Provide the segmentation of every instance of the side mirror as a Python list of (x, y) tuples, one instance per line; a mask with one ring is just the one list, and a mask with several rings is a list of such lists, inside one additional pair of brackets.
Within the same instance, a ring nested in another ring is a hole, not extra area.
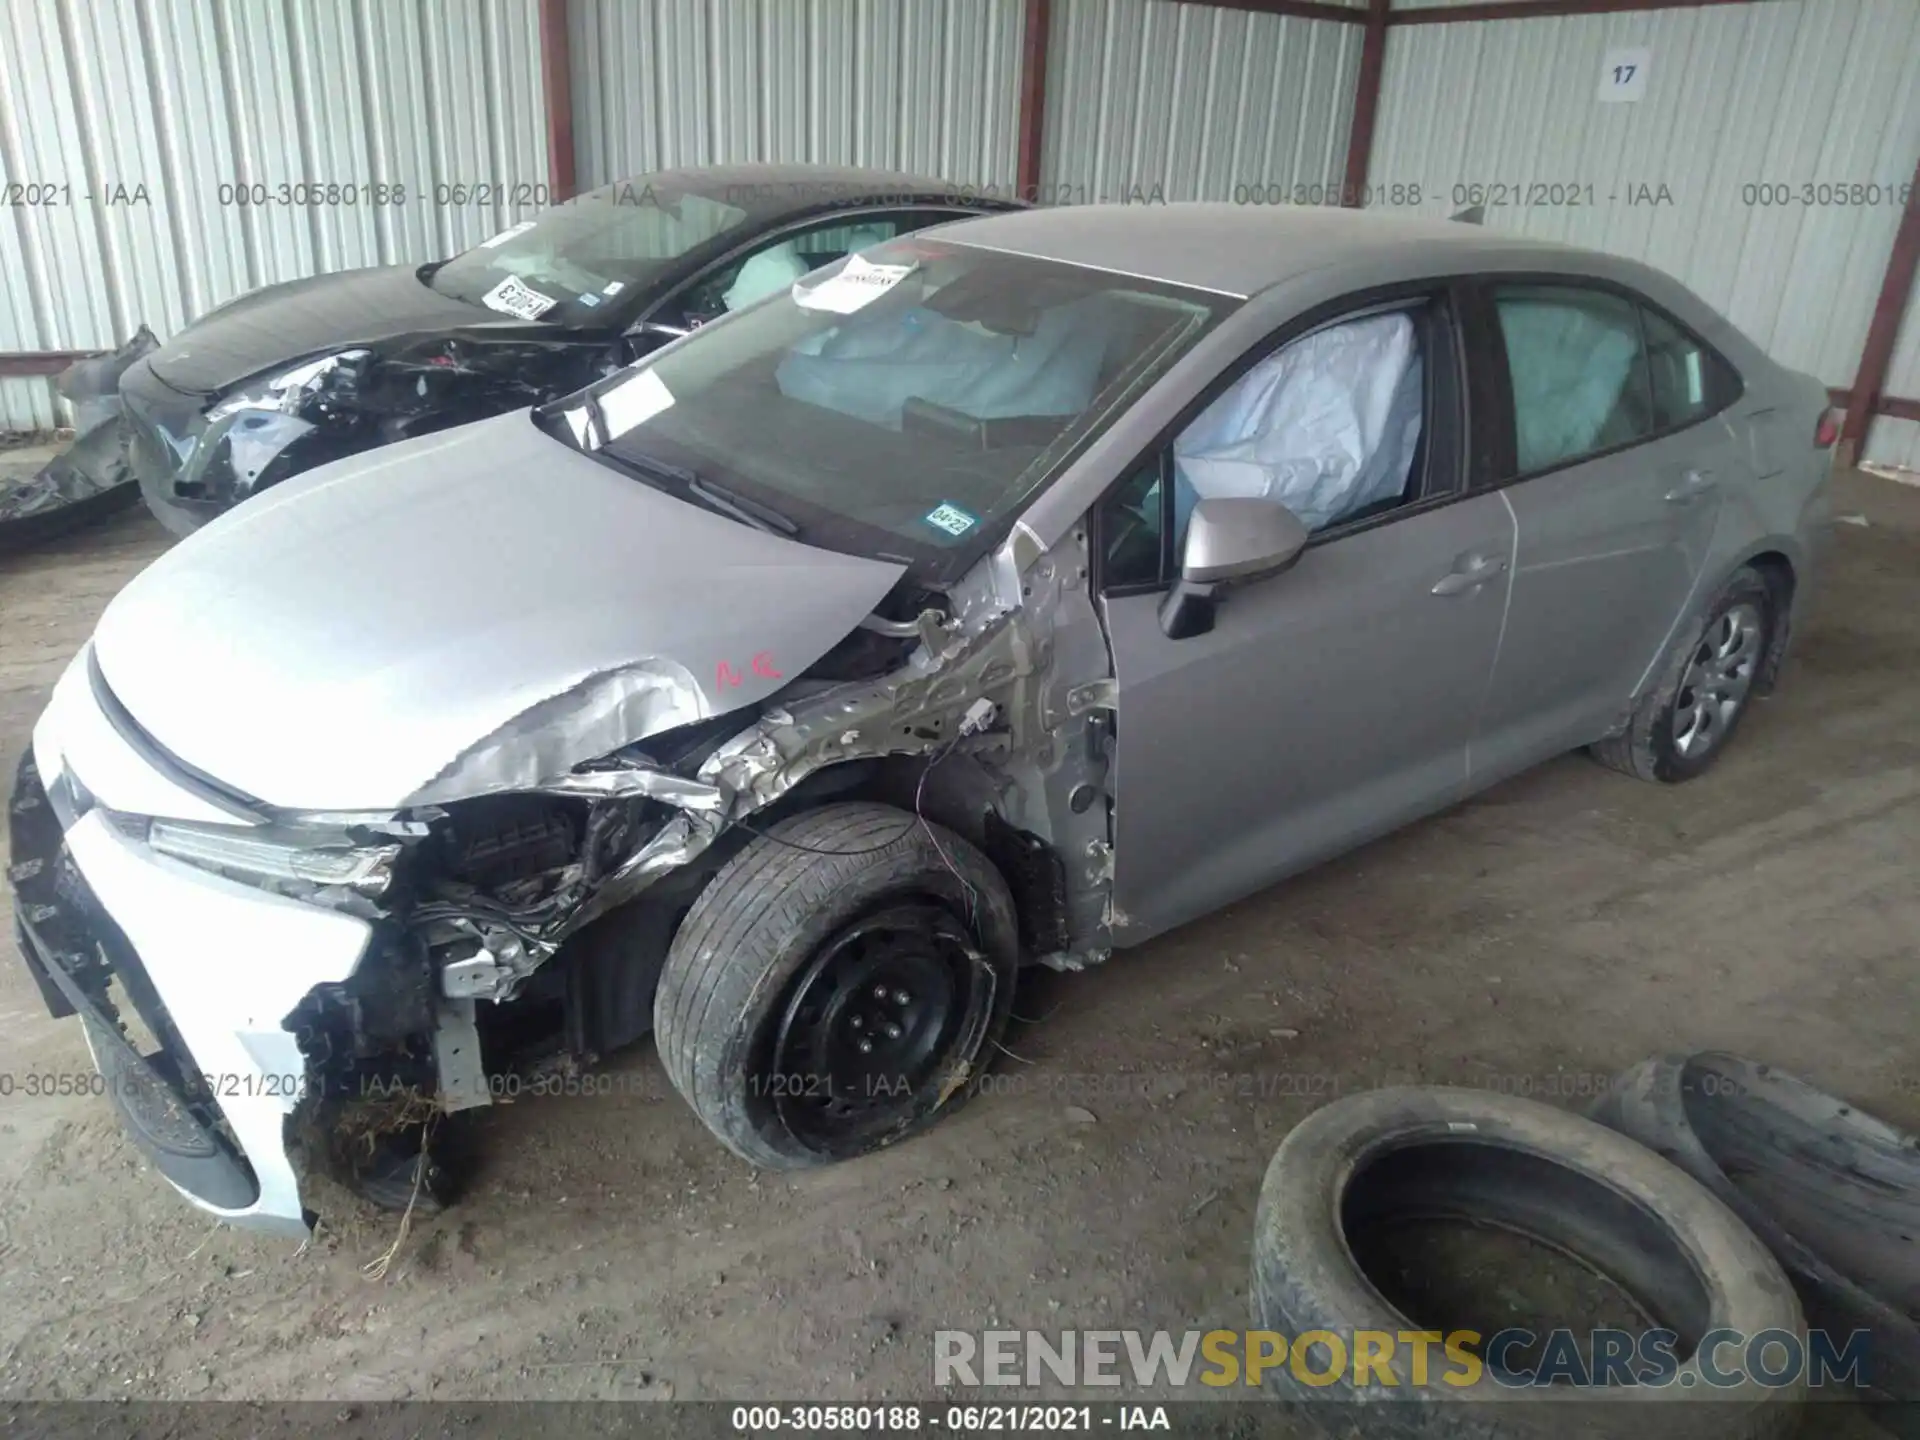
[(1307, 529), (1297, 516), (1278, 501), (1257, 497), (1223, 497), (1198, 500), (1190, 516), (1183, 549), (1181, 577), (1160, 607), (1162, 631), (1171, 639), (1182, 639), (1211, 630), (1220, 589), (1230, 583), (1262, 578), (1282, 572), (1297, 561), (1309, 538)]

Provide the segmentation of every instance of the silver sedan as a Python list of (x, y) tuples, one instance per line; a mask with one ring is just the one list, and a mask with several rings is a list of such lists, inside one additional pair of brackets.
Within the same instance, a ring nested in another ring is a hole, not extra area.
[[(856, 253), (566, 399), (337, 461), (251, 499), (167, 553), (114, 600), (40, 721), (13, 803), (15, 908), (25, 958), (55, 1014), (79, 1013), (115, 1103), (162, 1173), (199, 1206), (238, 1222), (303, 1231), (302, 1167), (332, 1163), (376, 1200), (420, 1201), (424, 1117), (490, 1104), (653, 1032), (669, 1078), (721, 1140), (754, 1163), (791, 1168), (854, 1156), (927, 1127), (978, 1086), (1026, 963), (1080, 969), (1573, 747), (1659, 783), (1701, 775), (1776, 675), (1817, 573), (1833, 427), (1821, 385), (1777, 365), (1681, 285), (1641, 264), (1455, 225), (1334, 212), (1180, 206), (1043, 209), (965, 220)], [(368, 1136), (394, 1142), (288, 1149), (286, 1135)]]

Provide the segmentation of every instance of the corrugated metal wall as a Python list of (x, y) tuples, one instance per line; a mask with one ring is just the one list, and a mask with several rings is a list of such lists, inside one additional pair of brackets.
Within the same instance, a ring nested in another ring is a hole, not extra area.
[(1131, 199), (1216, 200), (1339, 196), (1363, 33), (1360, 25), (1260, 14), (1164, 0), (1055, 0), (1049, 54), (1041, 198), (1056, 203), (1093, 203)]
[(583, 189), (668, 166), (736, 162), (804, 162), (897, 168), (1011, 192), (1015, 181), (1019, 74), (1023, 16), (1021, 0), (571, 0), (569, 21), (577, 175)]
[[(0, 208), (0, 351), (106, 348), (144, 322), (164, 337), (222, 300), (264, 284), (341, 268), (432, 259), (480, 240), (522, 213), (511, 192), (443, 192), (439, 186), (545, 181), (546, 132), (540, 93), (537, 0), (5, 0), (0, 15), (0, 183), (52, 187), (53, 202)], [(0, 430), (44, 427), (54, 420), (47, 380), (0, 379)]]
[[(0, 20), (0, 184), (51, 187), (0, 213), (0, 351), (109, 347), (144, 320), (165, 336), (225, 298), (266, 283), (349, 266), (428, 259), (457, 250), (540, 205), (547, 173), (536, 0), (3, 0)], [(1488, 223), (1637, 256), (1681, 276), (1783, 360), (1849, 386), (1920, 144), (1920, 4), (1913, 0), (1769, 0), (1765, 3), (1613, 15), (1411, 25), (1391, 31), (1369, 185), (1388, 207), (1418, 185), (1421, 210), (1446, 214), (1493, 185)], [(577, 179), (583, 187), (669, 165), (759, 159), (905, 168), (1004, 190), (1015, 183), (1023, 0), (570, 0)], [(1342, 182), (1363, 27), (1164, 0), (1054, 0), (1041, 182), (1047, 199), (1318, 199)], [(1649, 87), (1639, 104), (1601, 104), (1595, 95), (1606, 50), (1648, 49)], [(54, 419), (47, 381), (0, 379), (0, 430), (44, 426)], [(1887, 390), (1920, 396), (1920, 317), (1908, 315)], [(1868, 456), (1920, 464), (1920, 425), (1881, 419)], [(378, 203), (368, 184), (405, 187), (406, 203)], [(301, 181), (342, 187), (302, 204)], [(1395, 0), (1403, 10), (1471, 0)]]
[[(1920, 146), (1920, 5), (1912, 0), (1775, 0), (1761, 4), (1627, 14), (1404, 26), (1391, 31), (1369, 184), (1417, 183), (1429, 213), (1446, 213), (1477, 196), (1455, 186), (1492, 185), (1487, 223), (1641, 258), (1681, 278), (1781, 360), (1844, 388), (1852, 382)], [(1650, 51), (1645, 97), (1636, 103), (1602, 103), (1597, 99), (1604, 55), (1615, 48)], [(1918, 360), (1900, 383), (1914, 384)]]

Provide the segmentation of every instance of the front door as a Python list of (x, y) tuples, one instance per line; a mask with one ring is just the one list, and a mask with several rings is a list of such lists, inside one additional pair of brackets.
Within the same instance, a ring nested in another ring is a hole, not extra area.
[[(1340, 388), (1401, 349), (1375, 308), (1355, 344), (1328, 343), (1324, 327), (1287, 344), (1225, 386), (1172, 444), (1114, 493), (1100, 511), (1103, 605), (1117, 681), (1113, 810), (1115, 941), (1131, 943), (1203, 914), (1319, 860), (1454, 801), (1464, 790), (1467, 747), (1498, 649), (1515, 537), (1509, 509), (1500, 494), (1461, 495), (1461, 391), (1447, 297), (1436, 293), (1406, 310), (1419, 344), (1390, 407)], [(1174, 461), (1201, 448), (1238, 458), (1230, 481), (1280, 499), (1321, 527), (1290, 571), (1226, 589), (1209, 630), (1170, 640), (1159, 618), (1165, 588), (1139, 579), (1137, 560), (1160, 552), (1165, 573), (1180, 546), (1151, 544), (1152, 517), (1178, 528), (1199, 489), (1221, 472)], [(1374, 458), (1328, 436), (1361, 437), (1360, 449), (1398, 446), (1384, 488)], [(1342, 448), (1359, 463), (1351, 510), (1342, 496)], [(1286, 363), (1292, 346), (1315, 342), (1304, 363)]]
[(1118, 687), (1114, 819), (1116, 939), (1146, 938), (1454, 801), (1465, 783), (1467, 745), (1498, 647), (1513, 539), (1512, 521), (1499, 495), (1469, 498), (1310, 547), (1292, 571), (1227, 593), (1209, 633), (1171, 641), (1160, 629), (1158, 595), (1108, 599), (1106, 613)]

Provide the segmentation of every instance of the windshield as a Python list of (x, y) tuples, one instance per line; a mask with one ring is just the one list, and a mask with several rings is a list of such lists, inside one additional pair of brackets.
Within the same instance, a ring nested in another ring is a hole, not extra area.
[(951, 579), (971, 550), (1235, 303), (1227, 298), (1101, 271), (915, 236), (889, 242), (809, 275), (766, 301), (702, 328), (643, 366), (618, 373), (559, 404), (560, 432), (640, 477), (710, 503), (715, 487), (789, 527), (810, 543), (909, 563), (927, 578)]
[(512, 227), (446, 262), (432, 273), (428, 282), (437, 292), (519, 318), (574, 326), (594, 323), (626, 293), (652, 281), (669, 262), (746, 221), (747, 211), (703, 195), (628, 183), (589, 193)]

